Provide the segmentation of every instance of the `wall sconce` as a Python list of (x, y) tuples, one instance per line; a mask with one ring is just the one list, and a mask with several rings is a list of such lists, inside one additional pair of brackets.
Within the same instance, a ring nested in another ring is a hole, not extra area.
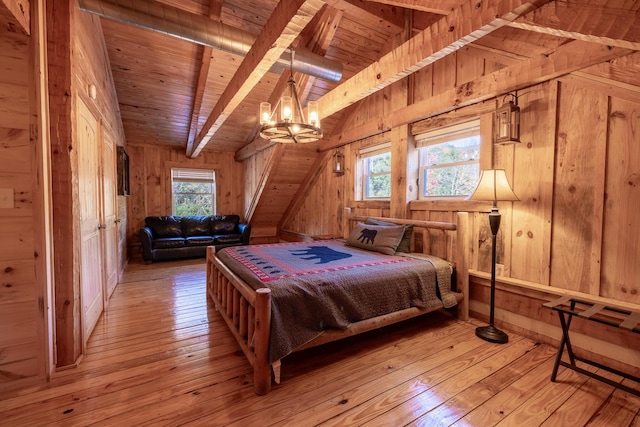
[[(503, 105), (496, 110), (496, 123), (495, 143), (498, 144), (520, 143), (520, 109), (517, 104), (517, 96), (511, 93), (507, 93), (503, 99), (503, 101)], [(505, 103), (504, 100), (507, 96), (511, 96), (512, 99)]]
[(334, 161), (334, 165), (333, 172), (339, 175), (345, 174), (344, 173), (344, 155), (340, 149), (336, 149), (334, 156), (333, 155)]

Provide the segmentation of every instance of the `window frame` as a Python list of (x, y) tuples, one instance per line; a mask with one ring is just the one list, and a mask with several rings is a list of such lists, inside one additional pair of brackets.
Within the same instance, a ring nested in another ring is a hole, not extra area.
[[(433, 196), (425, 195), (426, 185), (426, 177), (429, 170), (434, 170), (459, 166), (470, 165), (477, 165), (478, 175), (481, 168), (482, 144), (481, 121), (480, 116), (420, 133), (414, 136), (418, 153), (418, 165), (419, 185), (418, 200), (426, 201), (449, 200), (463, 200), (469, 195), (441, 195)], [(474, 137), (478, 138), (478, 154), (477, 159), (462, 160), (430, 165), (423, 164), (425, 155), (424, 151), (429, 147), (470, 137)]]
[[(216, 203), (217, 195), (217, 187), (216, 170), (208, 168), (199, 168), (171, 167), (170, 172), (170, 187), (172, 211), (172, 215), (176, 215), (176, 194), (206, 194), (211, 196), (211, 213), (206, 215), (215, 215), (217, 211)], [(212, 193), (176, 193), (174, 190), (174, 183), (181, 182), (203, 183), (212, 185)]]
[[(367, 173), (368, 166), (367, 163), (367, 159), (388, 153), (391, 157), (391, 142), (385, 142), (385, 143), (368, 146), (357, 151), (356, 160), (357, 165), (356, 170), (356, 200), (363, 201), (387, 201), (391, 199), (391, 172), (392, 168), (391, 164), (388, 172)], [(388, 197), (367, 197), (367, 186), (368, 178), (375, 176), (389, 176), (389, 182), (390, 184)]]

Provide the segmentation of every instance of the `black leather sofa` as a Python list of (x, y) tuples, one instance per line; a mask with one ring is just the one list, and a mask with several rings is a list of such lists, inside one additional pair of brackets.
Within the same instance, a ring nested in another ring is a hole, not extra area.
[(240, 223), (239, 215), (217, 215), (213, 216), (150, 216), (145, 218), (145, 226), (139, 232), (142, 248), (143, 260), (148, 263), (155, 261), (188, 258), (205, 257), (207, 246), (215, 245), (217, 250), (230, 246), (249, 245), (251, 228), (250, 224)]

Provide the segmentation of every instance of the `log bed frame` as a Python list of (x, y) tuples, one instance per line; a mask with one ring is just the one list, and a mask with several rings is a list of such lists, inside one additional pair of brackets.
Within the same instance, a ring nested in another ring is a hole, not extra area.
[[(214, 245), (207, 249), (207, 265), (206, 272), (207, 292), (238, 342), (253, 369), (254, 377), (254, 392), (262, 396), (270, 391), (272, 383), (272, 369), (275, 382), (280, 383), (280, 360), (270, 364), (268, 360), (271, 313), (271, 299), (270, 290), (266, 288), (254, 290), (216, 258)], [(400, 224), (414, 224), (414, 237), (417, 231), (421, 230), (423, 248), (429, 248), (429, 236), (434, 229), (452, 236), (447, 258), (456, 266), (456, 285), (459, 293), (457, 309), (458, 317), (463, 320), (468, 320), (468, 270), (466, 257), (468, 253), (468, 214), (464, 212), (456, 213), (456, 223), (410, 220), (375, 217), (377, 219)], [(327, 330), (315, 339), (294, 351), (298, 351), (376, 329), (440, 309), (427, 309), (410, 308), (354, 323), (347, 330)], [(368, 217), (352, 216), (347, 209), (347, 213), (349, 221), (364, 220)], [(410, 250), (414, 251), (415, 242), (413, 237)]]

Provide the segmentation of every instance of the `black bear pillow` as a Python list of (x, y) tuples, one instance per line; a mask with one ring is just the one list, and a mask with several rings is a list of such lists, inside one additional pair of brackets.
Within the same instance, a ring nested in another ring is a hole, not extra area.
[(400, 225), (398, 226), (381, 226), (365, 224), (358, 222), (352, 230), (346, 242), (348, 245), (360, 248), (378, 252), (389, 255), (394, 255), (403, 236), (404, 232), (404, 227)]

